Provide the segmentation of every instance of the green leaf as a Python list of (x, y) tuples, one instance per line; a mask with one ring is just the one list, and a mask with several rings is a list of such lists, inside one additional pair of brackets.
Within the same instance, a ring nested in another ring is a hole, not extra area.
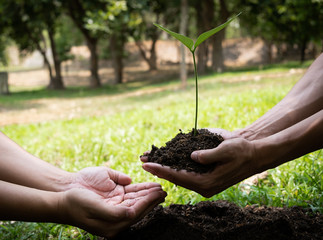
[(227, 25), (241, 14), (241, 12), (221, 25), (215, 28), (201, 34), (197, 39), (194, 45), (193, 51), (195, 51), (195, 50), (200, 44), (213, 35), (227, 26)]
[(181, 34), (176, 33), (165, 28), (158, 24), (154, 23), (155, 26), (165, 31), (175, 38), (181, 42), (188, 48), (191, 52), (194, 44), (193, 40)]

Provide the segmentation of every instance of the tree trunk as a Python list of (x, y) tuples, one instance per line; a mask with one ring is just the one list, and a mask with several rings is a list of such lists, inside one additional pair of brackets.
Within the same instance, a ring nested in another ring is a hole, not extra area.
[(8, 77), (8, 72), (0, 72), (0, 95), (9, 95)]
[[(182, 89), (185, 89), (187, 86), (187, 73), (186, 62), (185, 47), (182, 43), (180, 46), (181, 57), (180, 68), (180, 73), (181, 85)], [(180, 34), (184, 35), (188, 34), (185, 32), (187, 32), (188, 14), (188, 4), (187, 0), (181, 0), (181, 10), (180, 29)]]
[(140, 41), (136, 41), (135, 43), (138, 48), (141, 55), (148, 65), (149, 67), (149, 71), (157, 70), (157, 64), (156, 49), (155, 45), (156, 47), (157, 38), (155, 39), (156, 38), (152, 39), (152, 43), (151, 47), (149, 51), (150, 53), (149, 57), (147, 56), (145, 47), (144, 46)]
[(45, 52), (41, 50), (38, 51), (40, 51), (42, 56), (43, 56), (44, 62), (47, 68), (48, 68), (50, 79), (50, 83), (54, 81), (53, 78), (54, 78), (51, 66), (49, 62)]
[(224, 38), (225, 33), (223, 29), (215, 35), (213, 40), (212, 57), (212, 70), (216, 72), (223, 72), (224, 70), (224, 62), (223, 49), (222, 42)]
[(150, 54), (149, 67), (150, 71), (157, 70), (157, 62), (156, 49), (156, 45), (158, 38), (158, 34), (155, 35), (157, 36), (152, 39), (152, 45), (150, 50)]
[[(214, 15), (214, 1), (212, 0), (206, 0), (202, 1), (197, 1), (196, 7), (197, 15), (197, 22), (198, 34), (200, 34), (212, 28), (212, 26)], [(199, 74), (203, 74), (205, 73), (207, 69), (208, 55), (208, 46), (210, 42), (211, 41), (207, 40), (200, 45), (199, 46), (197, 50), (197, 56), (198, 60), (197, 67)]]
[(267, 60), (268, 63), (271, 64), (273, 63), (273, 57), (272, 48), (273, 44), (272, 41), (264, 39), (263, 40), (265, 43), (267, 50), (266, 52)]
[[(206, 42), (208, 41), (206, 41), (199, 45), (199, 46), (197, 50), (197, 70), (199, 74), (204, 74), (206, 71), (206, 66), (207, 60), (206, 62), (207, 55), (206, 57), (207, 51), (207, 47)], [(203, 21), (203, 17), (204, 13), (202, 12), (203, 8), (202, 5), (203, 1), (199, 1), (199, 0), (196, 3), (197, 23), (196, 21), (197, 26), (197, 30), (198, 34), (199, 35), (205, 31), (205, 26)]]
[(122, 39), (116, 34), (112, 34), (110, 40), (110, 45), (112, 58), (115, 75), (115, 83), (117, 83), (118, 84), (123, 82), (123, 51), (124, 43)]
[(96, 88), (101, 86), (101, 83), (100, 78), (98, 72), (98, 64), (97, 45), (97, 39), (95, 38), (87, 38), (87, 45), (90, 51), (90, 63), (91, 79), (91, 83), (90, 81), (91, 87)]
[[(223, 48), (222, 44), (225, 37), (225, 28), (224, 28), (214, 36), (213, 40), (212, 63), (212, 67), (213, 71), (220, 72), (224, 71), (224, 61)], [(222, 23), (226, 22), (229, 16), (229, 12), (227, 8), (225, 0), (219, 0), (220, 6), (219, 17), (220, 15), (221, 23)]]
[(307, 43), (306, 39), (305, 41), (304, 39), (301, 44), (301, 50), (300, 48), (301, 52), (300, 61), (302, 64), (305, 60), (305, 54)]
[(61, 62), (58, 56), (56, 49), (56, 44), (54, 38), (54, 32), (50, 29), (48, 29), (48, 33), (50, 42), (53, 59), (54, 63), (55, 73), (55, 77), (52, 78), (48, 87), (48, 88), (53, 89), (64, 89), (64, 86), (61, 73)]
[(85, 23), (84, 20), (86, 16), (86, 12), (82, 4), (79, 0), (70, 0), (65, 2), (66, 5), (67, 3), (67, 8), (69, 16), (71, 17), (75, 24), (79, 29), (82, 33), (86, 40), (88, 48), (90, 52), (90, 69), (91, 73), (90, 84), (93, 87), (100, 87), (101, 85), (101, 81), (98, 74), (98, 56), (96, 50), (97, 50), (97, 46), (98, 38), (95, 37), (91, 35), (90, 31), (85, 27)]
[(44, 47), (45, 45), (44, 49), (43, 49), (38, 41), (34, 40), (35, 44), (36, 42), (37, 50), (41, 53), (42, 57), (43, 55), (44, 63), (48, 69), (49, 73), (50, 81), (51, 84), (54, 80), (53, 81), (53, 77), (54, 79), (52, 69), (48, 59), (46, 55), (46, 42), (44, 37), (43, 35), (41, 36), (43, 43), (44, 41)]

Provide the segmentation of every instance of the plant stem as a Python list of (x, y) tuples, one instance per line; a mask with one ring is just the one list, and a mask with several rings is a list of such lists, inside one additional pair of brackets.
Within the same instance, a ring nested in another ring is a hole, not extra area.
[(192, 51), (194, 66), (195, 80), (196, 96), (196, 100), (195, 117), (195, 123), (194, 132), (194, 136), (196, 136), (197, 132), (197, 125), (198, 109), (198, 84), (197, 69), (196, 64), (195, 55), (194, 51)]

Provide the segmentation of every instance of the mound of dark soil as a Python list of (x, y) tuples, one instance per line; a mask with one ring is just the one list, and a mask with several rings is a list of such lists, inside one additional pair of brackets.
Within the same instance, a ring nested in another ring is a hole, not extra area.
[(212, 170), (216, 166), (212, 165), (203, 165), (196, 162), (191, 159), (191, 153), (196, 150), (211, 149), (217, 147), (224, 139), (219, 135), (212, 133), (205, 129), (199, 129), (196, 135), (193, 134), (193, 130), (188, 133), (183, 133), (180, 129), (180, 131), (171, 141), (167, 142), (165, 147), (161, 147), (159, 148), (153, 145), (152, 149), (148, 155), (148, 162), (153, 162), (168, 166), (175, 169), (179, 170), (184, 169), (188, 171), (192, 171), (200, 173), (204, 173)]
[(160, 206), (157, 207), (139, 222), (117, 236), (116, 239), (121, 240), (129, 239), (134, 240), (200, 240), (204, 239), (211, 240), (253, 240), (257, 239), (266, 240), (319, 240), (323, 240), (323, 215), (318, 213), (307, 211), (299, 207), (285, 208), (262, 207), (250, 206), (245, 208), (241, 208), (234, 204), (224, 201), (207, 201), (192, 205), (180, 205), (174, 204), (164, 208)]

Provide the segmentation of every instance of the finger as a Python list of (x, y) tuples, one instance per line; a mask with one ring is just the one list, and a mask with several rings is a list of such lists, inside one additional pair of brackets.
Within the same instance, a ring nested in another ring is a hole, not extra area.
[(128, 221), (116, 222), (113, 223), (100, 220), (97, 219), (91, 220), (90, 225), (88, 224), (84, 226), (83, 225), (79, 226), (77, 227), (79, 227), (94, 235), (101, 236), (99, 237), (104, 237), (104, 239), (112, 239), (120, 232), (131, 225), (132, 224)]
[(217, 158), (216, 157), (215, 149), (208, 149), (204, 150), (201, 150), (195, 151), (191, 153), (191, 159), (199, 163), (207, 165), (208, 164), (215, 163)]
[(237, 135), (237, 134), (233, 132), (228, 131), (224, 129), (218, 128), (208, 128), (206, 129), (212, 133), (219, 135), (225, 140), (230, 139), (238, 136)]
[(108, 173), (110, 177), (111, 181), (112, 180), (116, 183), (122, 185), (127, 185), (131, 183), (132, 179), (127, 175), (121, 172), (108, 168)]
[(151, 151), (148, 151), (144, 152), (144, 154), (140, 156), (140, 160), (143, 162), (148, 162), (148, 155), (150, 152)]
[(124, 218), (124, 220), (119, 219), (119, 221), (114, 223), (116, 230), (116, 232), (118, 232), (126, 227), (131, 225), (137, 222), (141, 219), (160, 203), (164, 202), (165, 198), (168, 194), (162, 190), (154, 191), (151, 188), (149, 192), (147, 195), (140, 197), (136, 199), (129, 199), (114, 207), (118, 209), (122, 210), (126, 212), (126, 218)]
[(156, 198), (156, 200), (152, 202), (148, 205), (149, 206), (145, 208), (144, 211), (142, 211), (134, 221), (135, 222), (143, 218), (144, 217), (156, 207), (156, 206), (165, 201), (165, 197), (168, 195), (164, 192), (165, 193), (160, 193), (163, 194), (162, 197), (163, 198)]
[[(116, 235), (124, 229), (132, 225), (132, 221), (128, 216), (128, 214), (126, 214), (127, 217), (123, 219), (113, 220), (109, 220), (103, 219), (93, 218), (88, 221), (85, 226), (78, 226), (80, 227), (95, 235), (102, 236), (100, 237), (105, 237), (108, 239), (115, 237)], [(129, 207), (112, 206), (115, 208), (122, 208), (126, 213), (129, 212)]]
[(130, 208), (129, 213), (129, 217), (133, 219), (136, 221), (144, 216), (149, 212), (157, 205), (165, 200), (165, 198), (167, 195), (167, 193), (163, 191), (154, 191), (156, 192), (152, 192), (144, 197), (141, 198), (136, 201), (135, 201), (134, 205)]
[(152, 151), (145, 151), (143, 155), (146, 156)]
[(124, 200), (140, 198), (141, 197), (146, 196), (151, 193), (157, 191), (162, 191), (162, 188), (160, 187), (155, 187), (147, 189), (146, 189), (139, 191), (126, 193), (124, 196)]
[(140, 160), (143, 162), (148, 162), (148, 156), (140, 156)]
[(119, 205), (130, 207), (134, 207), (138, 202), (142, 201), (146, 201), (147, 204), (149, 204), (157, 200), (159, 201), (164, 200), (167, 195), (167, 193), (161, 189), (160, 189), (156, 191), (145, 191), (145, 194), (133, 194), (138, 196), (136, 198), (132, 198), (126, 199)]
[(120, 221), (124, 219), (127, 219), (128, 215), (128, 211), (126, 207), (124, 206), (120, 206), (116, 207), (116, 205), (112, 204), (106, 204), (105, 202), (104, 206), (102, 203), (101, 206), (96, 206), (96, 217), (99, 219), (106, 221)]
[(143, 169), (160, 178), (162, 178), (171, 182), (177, 185), (193, 190), (197, 192), (200, 192), (200, 185), (203, 184), (203, 175), (193, 172), (188, 172), (185, 170), (180, 170), (180, 171), (172, 169), (169, 167), (154, 163), (146, 163), (142, 165)]
[(215, 163), (221, 163), (231, 158), (235, 155), (234, 150), (237, 149), (230, 145), (230, 143), (234, 141), (228, 140), (223, 142), (217, 147), (212, 149), (200, 150), (192, 152), (191, 156), (192, 160), (193, 160), (200, 163), (205, 165)]
[(153, 188), (157, 187), (161, 188), (161, 185), (157, 183), (151, 182), (146, 182), (144, 183), (132, 184), (125, 186), (125, 189), (124, 187), (126, 193), (134, 192), (138, 192), (144, 190)]

